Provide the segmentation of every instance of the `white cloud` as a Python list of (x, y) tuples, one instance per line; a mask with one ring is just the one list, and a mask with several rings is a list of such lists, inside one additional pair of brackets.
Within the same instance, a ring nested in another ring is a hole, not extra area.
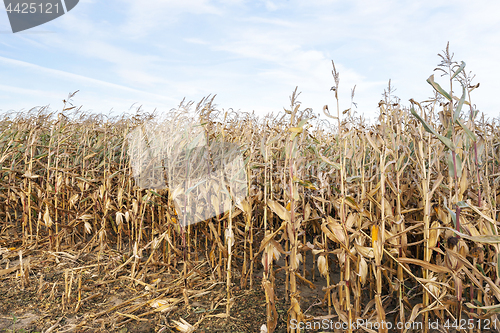
[(172, 0), (154, 0), (144, 1), (128, 0), (121, 2), (127, 4), (127, 13), (128, 19), (126, 23), (121, 29), (123, 33), (129, 34), (133, 38), (144, 38), (146, 35), (159, 29), (164, 29), (178, 22), (182, 14), (209, 15), (222, 15), (222, 11), (211, 3), (209, 0), (186, 0), (182, 1)]
[(241, 17), (239, 20), (242, 22), (247, 22), (253, 24), (262, 24), (279, 26), (286, 27), (294, 27), (297, 25), (292, 22), (288, 20), (277, 18), (267, 18), (255, 16), (251, 16), (253, 17)]
[(31, 73), (34, 71), (43, 72), (48, 75), (57, 77), (63, 79), (72, 80), (76, 80), (85, 83), (96, 85), (103, 87), (112, 88), (121, 90), (125, 92), (130, 92), (164, 98), (160, 96), (143, 91), (131, 88), (121, 85), (103, 81), (59, 70), (43, 67), (35, 64), (31, 64), (26, 62), (13, 59), (9, 59), (4, 57), (0, 57), (0, 62), (8, 64), (12, 66), (28, 68)]
[[(500, 3), (458, 0), (452, 3), (443, 0), (411, 1), (383, 0), (379, 1), (273, 0), (250, 1), (238, 0), (137, 1), (133, 0), (99, 2), (87, 0), (49, 27), (59, 29), (53, 34), (16, 36), (1, 42), (9, 46), (2, 50), (0, 62), (8, 66), (26, 66), (21, 63), (5, 62), (5, 58), (17, 59), (38, 67), (30, 67), (25, 72), (35, 71), (43, 76), (81, 83), (86, 89), (93, 84), (103, 91), (87, 93), (88, 102), (107, 94), (106, 103), (110, 101), (123, 105), (135, 99), (153, 108), (162, 103), (176, 104), (184, 97), (195, 101), (209, 93), (218, 93), (216, 101), (221, 107), (245, 110), (279, 110), (288, 103), (288, 97), (298, 85), (304, 107), (313, 107), (318, 113), (324, 104), (333, 104), (331, 65), (333, 59), (341, 76), (340, 91), (341, 109), (349, 107), (351, 89), (355, 84), (359, 112), (372, 117), (389, 78), (397, 89), (396, 93), (406, 105), (409, 98), (424, 99), (433, 94), (431, 88), (425, 81), (440, 60), (437, 56), (449, 41), (458, 61), (465, 60), (468, 68), (476, 73), (481, 86), (472, 97), (480, 109), (497, 113), (495, 97), (500, 70), (497, 65), (500, 48), (500, 28), (496, 13), (500, 11)], [(48, 56), (37, 58), (30, 55), (38, 53)]]
[(209, 44), (208, 42), (198, 38), (185, 38), (184, 41), (188, 43), (203, 45), (207, 45)]

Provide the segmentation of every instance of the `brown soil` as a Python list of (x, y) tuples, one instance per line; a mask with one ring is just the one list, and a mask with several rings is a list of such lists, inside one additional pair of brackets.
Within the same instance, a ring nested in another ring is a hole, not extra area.
[[(260, 327), (266, 323), (266, 302), (262, 284), (262, 265), (256, 259), (252, 288), (242, 288), (238, 269), (233, 271), (232, 303), (230, 317), (226, 317), (226, 287), (224, 269), (222, 278), (218, 278), (218, 270), (203, 258), (192, 254), (187, 269), (187, 294), (189, 304), (185, 303), (182, 259), (169, 265), (153, 258), (147, 262), (150, 253), (142, 253), (142, 257), (134, 258), (130, 249), (120, 251), (99, 248), (98, 244), (73, 247), (62, 246), (58, 252), (43, 250), (50, 246), (46, 244), (24, 248), (20, 244), (3, 238), (0, 242), (3, 252), (0, 264), (0, 332), (177, 332), (175, 322), (183, 319), (196, 328), (195, 332), (260, 332)], [(301, 309), (308, 318), (327, 318), (335, 323), (340, 320), (332, 306), (329, 313), (325, 298), (326, 281), (312, 265), (312, 257), (308, 256), (306, 260), (306, 279), (314, 282), (314, 287), (298, 279)], [(288, 292), (284, 289), (286, 276), (284, 269), (279, 269), (286, 264), (281, 259), (275, 265), (276, 304), (278, 320), (275, 332), (286, 332), (287, 314), (290, 304), (286, 296)], [(394, 318), (395, 301), (396, 297), (386, 297), (383, 301), (389, 318)], [(337, 272), (331, 271), (332, 284), (338, 284), (340, 277)], [(362, 289), (364, 301), (369, 299), (369, 285)], [(19, 249), (23, 250), (23, 275), (21, 275)], [(241, 267), (241, 259), (235, 254), (235, 267)], [(329, 266), (336, 270), (339, 263), (332, 261)], [(411, 300), (412, 306), (420, 301), (417, 293), (415, 299)], [(343, 332), (334, 328), (323, 332)], [(153, 307), (159, 302), (163, 309)], [(305, 330), (309, 332), (320, 332), (323, 330)], [(443, 332), (453, 332), (456, 330), (448, 329)], [(419, 316), (415, 321), (423, 321)], [(408, 332), (421, 331), (417, 329)]]
[[(229, 319), (226, 315), (226, 283), (217, 281), (208, 262), (201, 258), (193, 258), (187, 271), (191, 273), (187, 279), (188, 287), (189, 305), (185, 305), (183, 293), (182, 262), (171, 266), (170, 272), (164, 263), (150, 261), (147, 272), (139, 271), (131, 278), (133, 260), (117, 271), (112, 271), (130, 259), (114, 250), (99, 251), (97, 247), (83, 255), (77, 250), (62, 247), (59, 252), (30, 249), (23, 249), (24, 278), (20, 274), (18, 249), (10, 246), (10, 251), (4, 254), (0, 272), (0, 332), (108, 332), (177, 332), (174, 321), (182, 319), (197, 327), (196, 332), (260, 332), (261, 325), (266, 323), (266, 306), (265, 295), (261, 286), (262, 270), (254, 272), (253, 288), (241, 288), (239, 276), (235, 276), (232, 291), (233, 302)], [(275, 332), (286, 332), (287, 311), (289, 306), (283, 287), (285, 275), (282, 269), (276, 276), (276, 304), (279, 317)], [(321, 289), (325, 279), (319, 278), (315, 290), (304, 284), (299, 284), (302, 297), (302, 306), (306, 309), (323, 298), (324, 293)], [(151, 304), (156, 300), (163, 300), (173, 306), (164, 311), (157, 311)], [(326, 314), (326, 306), (314, 305), (307, 314)], [(139, 260), (141, 268), (148, 256), (143, 254), (145, 258)]]

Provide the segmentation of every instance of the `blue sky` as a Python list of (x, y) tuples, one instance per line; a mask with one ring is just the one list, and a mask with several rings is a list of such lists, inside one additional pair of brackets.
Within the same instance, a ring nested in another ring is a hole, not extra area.
[[(75, 8), (62, 17), (24, 32), (12, 34), (5, 9), (0, 15), (0, 111), (26, 110), (36, 106), (50, 105), (53, 110), (60, 110), (68, 93), (81, 90), (73, 99), (74, 104), (97, 113), (116, 114), (129, 111), (133, 105), (142, 105), (144, 110), (161, 112), (175, 107), (183, 99), (197, 101), (210, 94), (217, 94), (215, 102), (221, 110), (233, 109), (263, 115), (269, 112), (278, 112), (289, 105), (289, 97), (296, 85), (302, 93), (299, 99), (304, 107), (311, 107), (318, 114), (326, 103), (334, 110), (334, 94), (329, 90), (333, 85), (331, 60), (335, 61), (340, 77), (340, 109), (350, 107), (350, 91), (356, 84), (357, 113), (371, 120), (377, 115), (377, 105), (390, 78), (403, 104), (408, 105), (410, 97), (421, 102), (434, 94), (427, 80), (441, 59), (436, 55), (445, 48), (448, 40), (456, 61), (464, 60), (482, 86), (472, 93), (473, 103), (489, 118), (500, 116), (500, 109), (496, 97), (499, 90), (500, 66), (500, 1), (402, 1), (252, 0), (147, 0), (81, 0)], [(436, 80), (446, 87), (446, 80), (436, 73)]]

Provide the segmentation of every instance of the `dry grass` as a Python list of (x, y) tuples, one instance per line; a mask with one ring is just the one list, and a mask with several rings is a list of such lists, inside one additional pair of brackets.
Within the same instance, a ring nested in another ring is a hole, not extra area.
[[(324, 113), (337, 122), (335, 127), (316, 121), (310, 109), (301, 109), (296, 90), (291, 97), (291, 105), (283, 116), (258, 119), (253, 115), (217, 111), (209, 98), (196, 105), (185, 103), (166, 117), (175, 122), (187, 116), (186, 110), (193, 109), (205, 127), (210, 142), (237, 142), (244, 154), (249, 193), (246, 199), (225, 213), (194, 225), (183, 225), (176, 214), (169, 189), (145, 190), (135, 186), (127, 153), (127, 133), (155, 116), (146, 114), (108, 119), (67, 108), (62, 113), (30, 112), (0, 119), (0, 240), (5, 264), (0, 267), (0, 279), (11, 277), (22, 291), (28, 284), (43, 284), (43, 277), (29, 275), (36, 265), (28, 260), (41, 250), (60, 259), (70, 257), (74, 263), (65, 267), (64, 288), (57, 294), (63, 311), (77, 313), (83, 304), (81, 280), (84, 270), (77, 260), (94, 252), (92, 265), (99, 266), (102, 280), (128, 279), (134, 286), (148, 287), (138, 295), (139, 305), (126, 304), (105, 310), (107, 315), (123, 320), (137, 321), (155, 312), (155, 308), (143, 306), (156, 302), (164, 313), (214, 291), (214, 286), (225, 283), (225, 294), (212, 308), (225, 307), (217, 316), (231, 318), (236, 285), (243, 290), (264, 289), (268, 318), (255, 318), (271, 332), (278, 326), (276, 273), (284, 271), (288, 330), (294, 331), (289, 322), (315, 319), (305, 311), (298, 284), (314, 285), (317, 278), (325, 277), (324, 298), (317, 306), (337, 322), (362, 320), (401, 322), (466, 319), (495, 318), (500, 309), (500, 259), (498, 210), (500, 206), (500, 124), (479, 117), (469, 96), (474, 89), (471, 76), (459, 68), (446, 48), (440, 67), (449, 78), (449, 88), (443, 89), (430, 78), (436, 97), (420, 103), (413, 101), (411, 110), (401, 106), (389, 87), (379, 105), (381, 117), (373, 126), (353, 116), (350, 109), (332, 116), (325, 107)], [(198, 323), (169, 322), (187, 331), (201, 323), (205, 316)], [(456, 87), (464, 86), (462, 99), (449, 93)], [(17, 268), (8, 267), (8, 258), (20, 258)], [(284, 256), (286, 265), (276, 270), (274, 261)], [(335, 87), (339, 86), (339, 74), (334, 70)], [(161, 281), (163, 273), (171, 278)], [(257, 283), (256, 272), (263, 276)]]

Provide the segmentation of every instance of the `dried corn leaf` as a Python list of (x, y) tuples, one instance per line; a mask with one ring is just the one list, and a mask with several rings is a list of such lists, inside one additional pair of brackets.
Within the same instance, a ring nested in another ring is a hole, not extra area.
[(327, 265), (327, 261), (324, 255), (320, 255), (317, 260), (318, 271), (319, 271), (322, 276), (326, 277), (328, 273)]
[(366, 280), (368, 273), (368, 266), (366, 261), (362, 256), (360, 257), (359, 258), (359, 266), (358, 268), (360, 280), (363, 286), (366, 282)]
[(325, 233), (328, 238), (335, 242), (344, 244), (345, 245), (346, 240), (344, 230), (342, 226), (332, 218), (333, 217), (327, 216), (328, 222), (324, 222), (321, 227), (322, 231)]
[(356, 251), (364, 257), (371, 259), (375, 258), (374, 257), (373, 247), (367, 247), (356, 244), (354, 244)]
[(290, 212), (283, 207), (282, 205), (277, 202), (273, 200), (269, 199), (268, 202), (268, 204), (269, 208), (283, 220), (286, 221), (290, 221), (291, 217)]
[(418, 259), (408, 258), (400, 257), (402, 258), (397, 258), (397, 262), (418, 265), (426, 269), (428, 269), (437, 273), (450, 273), (450, 269), (446, 267), (440, 266), (423, 261)]
[(433, 223), (432, 221), (431, 227), (429, 231), (429, 247), (432, 248), (436, 247), (441, 231), (440, 227), (440, 223), (438, 221), (434, 221)]
[(53, 225), (53, 222), (50, 216), (48, 208), (48, 205), (46, 205), (46, 209), (44, 214), (43, 216), (43, 220), (46, 227), (49, 228)]
[(447, 229), (452, 231), (461, 237), (478, 243), (491, 244), (500, 244), (500, 235), (488, 235), (472, 236), (459, 232), (454, 229), (448, 227), (444, 227)]
[(182, 333), (190, 333), (195, 331), (195, 327), (190, 324), (185, 320), (184, 320), (181, 316), (180, 321), (173, 320), (173, 321), (175, 324), (175, 328)]

